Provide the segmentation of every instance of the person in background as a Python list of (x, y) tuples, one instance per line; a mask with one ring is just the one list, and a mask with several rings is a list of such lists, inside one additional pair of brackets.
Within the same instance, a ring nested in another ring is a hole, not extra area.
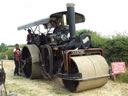
[(19, 75), (19, 71), (20, 61), (20, 49), (18, 44), (15, 45), (14, 53), (14, 57), (15, 67), (14, 72), (14, 76)]

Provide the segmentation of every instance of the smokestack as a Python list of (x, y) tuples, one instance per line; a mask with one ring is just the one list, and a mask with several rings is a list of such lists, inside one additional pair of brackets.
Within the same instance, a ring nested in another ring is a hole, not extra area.
[(69, 27), (70, 35), (71, 40), (72, 39), (76, 37), (75, 30), (75, 18), (74, 5), (73, 3), (68, 3), (67, 6), (68, 20)]

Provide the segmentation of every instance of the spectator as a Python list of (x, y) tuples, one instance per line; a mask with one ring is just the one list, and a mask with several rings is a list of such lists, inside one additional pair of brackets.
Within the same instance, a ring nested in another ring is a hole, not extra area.
[(19, 75), (19, 71), (20, 61), (20, 49), (18, 44), (15, 45), (14, 53), (14, 57), (15, 67), (14, 72), (14, 76)]

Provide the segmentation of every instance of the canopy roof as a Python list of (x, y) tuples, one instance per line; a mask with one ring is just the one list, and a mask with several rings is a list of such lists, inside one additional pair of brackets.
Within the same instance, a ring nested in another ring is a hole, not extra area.
[[(38, 26), (42, 24), (46, 27), (44, 28), (49, 28), (53, 27), (53, 28), (57, 26), (58, 25), (63, 23), (63, 15), (66, 15), (67, 18), (67, 11), (62, 11), (64, 12), (59, 12), (52, 14), (47, 18), (38, 20), (34, 22), (28, 24), (22, 25), (24, 26), (20, 26), (16, 29), (20, 30), (33, 27), (36, 26)], [(79, 13), (76, 13), (75, 11), (75, 23), (80, 23), (85, 21), (85, 19), (84, 15), (83, 15)], [(68, 17), (67, 20), (68, 22)]]

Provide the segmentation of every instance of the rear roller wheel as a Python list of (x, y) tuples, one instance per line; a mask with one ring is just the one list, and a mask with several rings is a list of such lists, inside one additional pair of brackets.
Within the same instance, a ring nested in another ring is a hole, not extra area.
[(22, 53), (21, 57), (22, 55), (21, 60), (21, 70), (25, 76), (27, 78), (36, 79), (37, 78), (41, 78), (41, 70), (40, 57), (40, 53), (39, 49), (36, 45), (32, 44), (31, 45), (27, 45), (23, 47), (22, 52)]

